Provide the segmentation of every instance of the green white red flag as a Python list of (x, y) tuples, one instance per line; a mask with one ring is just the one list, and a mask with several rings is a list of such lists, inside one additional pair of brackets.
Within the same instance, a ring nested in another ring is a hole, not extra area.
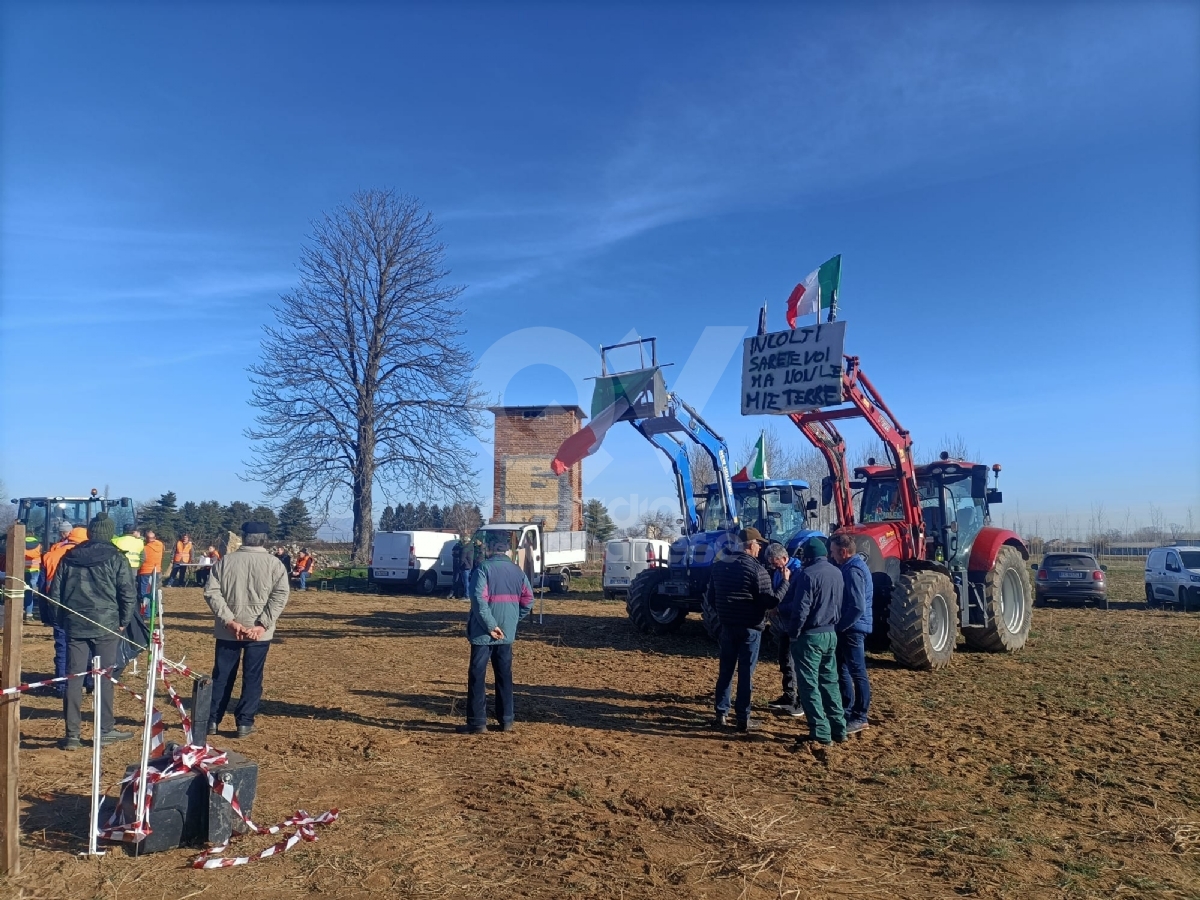
[(787, 302), (786, 317), (789, 327), (795, 329), (798, 317), (817, 314), (820, 309), (828, 309), (835, 302), (840, 285), (841, 258), (839, 254), (824, 263), (794, 288)]
[(762, 433), (756, 445), (755, 454), (753, 459), (731, 478), (733, 482), (743, 482), (753, 480), (763, 480), (767, 478), (767, 469), (765, 453), (765, 433)]
[(551, 463), (553, 473), (560, 476), (577, 463), (598, 450), (609, 428), (632, 408), (633, 402), (652, 383), (655, 369), (645, 369), (597, 379), (593, 395), (590, 423), (564, 441)]

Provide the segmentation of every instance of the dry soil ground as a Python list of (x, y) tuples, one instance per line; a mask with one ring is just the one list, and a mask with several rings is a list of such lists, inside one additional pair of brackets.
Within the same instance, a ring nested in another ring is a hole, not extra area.
[[(1144, 609), (1136, 572), (1114, 580), (1115, 609), (1038, 609), (1028, 649), (1010, 657), (960, 652), (947, 671), (929, 674), (896, 669), (889, 655), (873, 658), (873, 727), (822, 760), (793, 747), (801, 723), (763, 715), (764, 730), (747, 740), (708, 729), (717, 660), (697, 621), (668, 638), (636, 634), (621, 606), (585, 594), (545, 604), (545, 623), (523, 625), (516, 651), (518, 728), (511, 734), (460, 737), (465, 681), (464, 603), (439, 599), (316, 592), (293, 595), (268, 662), (267, 689), (258, 734), (240, 742), (224, 733), (213, 743), (242, 750), (262, 765), (255, 820), (275, 823), (298, 809), (341, 808), (342, 819), (281, 857), (210, 872), (185, 868), (196, 851), (180, 850), (133, 859), (119, 850), (97, 861), (75, 855), (85, 845), (89, 752), (63, 753), (53, 747), (63, 728), (53, 699), (31, 696), (23, 705), (21, 764), (23, 872), (0, 883), (5, 898), (274, 898), (309, 893), (337, 896), (768, 898), (867, 895), (883, 897), (1200, 897), (1200, 616)], [(211, 665), (211, 622), (198, 589), (168, 590), (167, 653), (201, 668)], [(26, 672), (50, 668), (49, 630), (36, 626), (25, 637)], [(106, 751), (105, 783), (113, 784), (137, 750), (128, 745)], [(755, 679), (757, 703), (778, 693), (778, 671), (764, 664)], [(133, 727), (138, 704), (118, 693), (118, 716)], [(270, 839), (248, 837), (234, 847), (263, 848)]]

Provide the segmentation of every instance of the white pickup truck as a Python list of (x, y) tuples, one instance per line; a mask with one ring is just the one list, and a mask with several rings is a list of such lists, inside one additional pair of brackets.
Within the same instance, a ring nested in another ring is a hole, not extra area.
[(582, 575), (582, 566), (586, 561), (586, 532), (545, 532), (536, 523), (491, 523), (480, 528), (476, 533), (501, 531), (509, 533), (509, 557), (531, 574), (530, 582), (534, 588), (546, 588), (562, 594), (569, 590), (571, 579)]

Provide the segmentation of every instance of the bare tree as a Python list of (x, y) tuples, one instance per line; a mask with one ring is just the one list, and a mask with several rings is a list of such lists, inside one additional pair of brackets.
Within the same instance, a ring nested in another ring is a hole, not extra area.
[(687, 452), (692, 479), (692, 490), (694, 496), (704, 496), (707, 485), (717, 482), (715, 468), (707, 452), (697, 444), (689, 444)]
[(365, 561), (373, 534), (372, 493), (376, 478), (413, 496), (470, 497), (475, 481), (464, 439), (479, 420), (479, 398), (470, 378), (473, 360), (461, 344), (460, 311), (452, 305), (463, 289), (445, 284), (444, 248), (433, 220), (415, 198), (374, 189), (355, 194), (350, 203), (317, 221), (300, 258), (300, 285), (274, 308), (276, 325), (267, 327), (259, 362), (250, 367), (257, 426), (246, 431), (257, 445), (247, 475), (265, 484), (269, 495), (299, 494), (323, 504), (326, 517), (335, 499), (350, 498), (354, 562)]
[(659, 508), (642, 513), (639, 517), (635, 525), (620, 531), (621, 536), (633, 538), (646, 538), (673, 541), (679, 534), (676, 518), (666, 511)]

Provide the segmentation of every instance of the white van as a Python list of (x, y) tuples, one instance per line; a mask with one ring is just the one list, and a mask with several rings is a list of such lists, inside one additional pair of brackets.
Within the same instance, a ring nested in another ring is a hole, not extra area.
[(669, 543), (663, 540), (641, 539), (620, 539), (606, 542), (602, 575), (602, 585), (605, 597), (612, 600), (617, 594), (628, 593), (629, 587), (635, 577), (648, 568), (668, 565)]
[(1183, 611), (1200, 608), (1200, 547), (1173, 546), (1152, 549), (1148, 555), (1145, 570), (1145, 590), (1147, 606), (1177, 605)]
[(368, 579), (382, 587), (414, 587), (423, 593), (433, 593), (439, 582), (438, 570), (443, 567), (452, 573), (452, 550), (458, 539), (454, 533), (446, 531), (399, 531), (395, 532), (377, 532), (374, 537)]

